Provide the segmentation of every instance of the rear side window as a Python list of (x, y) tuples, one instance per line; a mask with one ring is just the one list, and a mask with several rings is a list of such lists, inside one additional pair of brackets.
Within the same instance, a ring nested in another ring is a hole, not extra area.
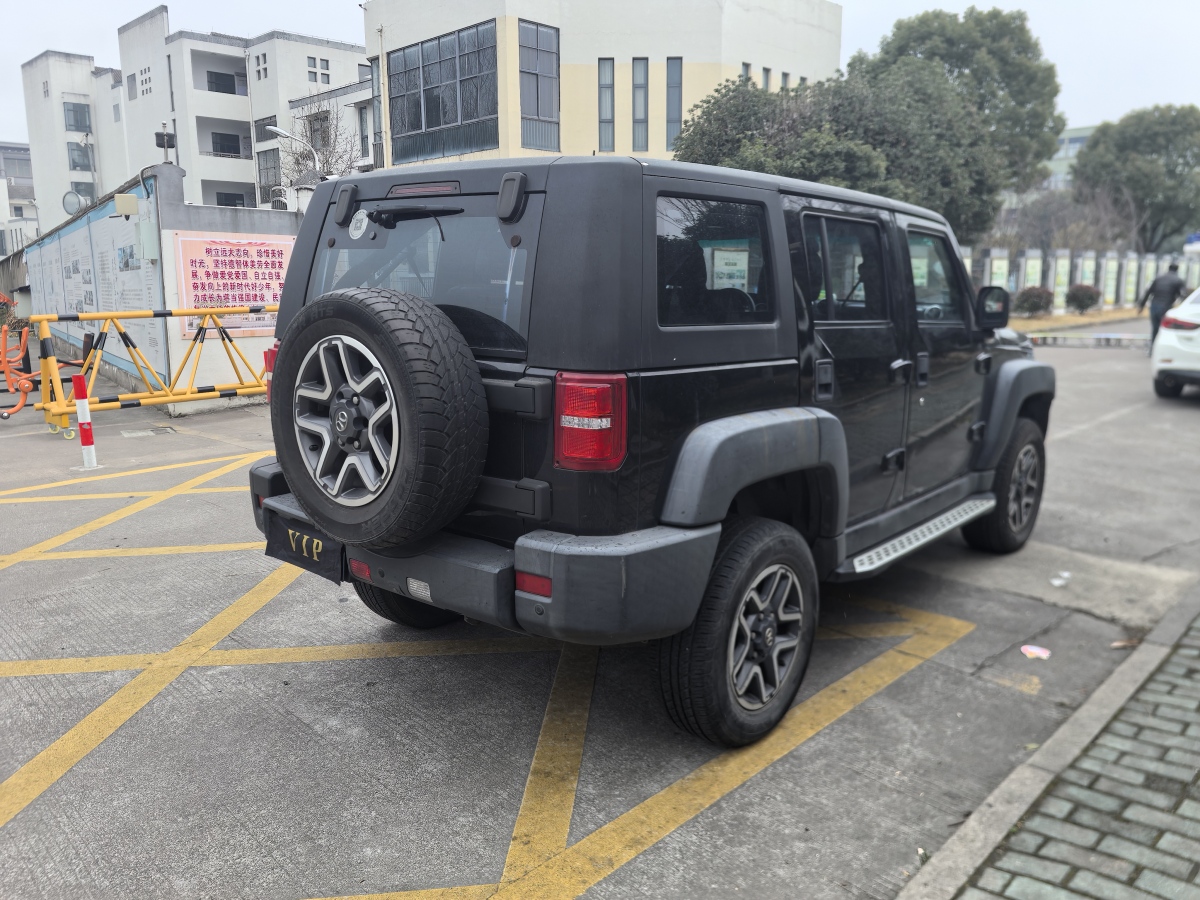
[[(308, 298), (313, 299), (329, 291), (360, 287), (379, 287), (415, 295), (436, 304), (451, 318), (473, 350), (511, 357), (525, 356), (526, 344), (524, 337), (535, 233), (525, 237), (518, 248), (505, 241), (495, 214), (495, 200), (490, 198), (476, 210), (473, 198), (457, 198), (434, 216), (395, 204), (385, 206), (399, 215), (379, 221), (367, 220), (367, 209), (360, 209), (346, 228), (327, 223), (312, 273)], [(526, 211), (521, 222), (535, 228), (541, 209), (539, 197)]]
[(768, 259), (766, 213), (763, 207), (754, 204), (664, 196), (657, 199), (657, 295), (659, 324), (663, 326), (706, 326), (766, 323), (775, 321), (773, 278)]
[(918, 318), (922, 321), (938, 321), (963, 322), (966, 294), (958, 275), (948, 243), (942, 237), (911, 231), (908, 235), (909, 256)]

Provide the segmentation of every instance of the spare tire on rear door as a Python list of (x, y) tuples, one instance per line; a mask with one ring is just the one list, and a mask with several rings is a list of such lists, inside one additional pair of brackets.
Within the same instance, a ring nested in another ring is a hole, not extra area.
[(489, 427), (486, 397), (476, 361), (458, 329), (439, 308), (407, 293), (368, 288), (331, 291), (306, 305), (292, 321), (282, 339), (272, 378), (271, 419), (277, 455), (292, 493), (316, 526), (344, 543), (381, 548), (415, 541), (434, 533), (458, 516), (476, 491), (486, 454)]

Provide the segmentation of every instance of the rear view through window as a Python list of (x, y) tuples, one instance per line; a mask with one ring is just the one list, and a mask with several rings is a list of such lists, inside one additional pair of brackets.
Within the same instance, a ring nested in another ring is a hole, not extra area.
[[(451, 318), (473, 350), (503, 356), (524, 357), (526, 347), (525, 332), (535, 231), (514, 248), (504, 237), (494, 211), (494, 199), (452, 198), (443, 206), (429, 207), (427, 212), (416, 206), (386, 205), (380, 210), (359, 209), (346, 228), (328, 223), (313, 270), (309, 293), (310, 301), (330, 291), (358, 287), (377, 287), (411, 294), (437, 305)], [(527, 233), (540, 218), (540, 203), (531, 203), (522, 221)]]

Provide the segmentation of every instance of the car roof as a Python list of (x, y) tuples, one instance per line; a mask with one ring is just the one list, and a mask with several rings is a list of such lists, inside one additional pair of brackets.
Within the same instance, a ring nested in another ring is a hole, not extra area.
[(555, 164), (590, 165), (598, 167), (627, 166), (633, 163), (639, 164), (646, 175), (706, 181), (802, 195), (825, 200), (871, 206), (930, 220), (948, 226), (946, 219), (937, 212), (915, 205), (881, 196), (823, 184), (730, 168), (672, 161), (620, 156), (583, 157), (561, 156), (495, 158), (473, 161), (433, 161), (346, 176), (343, 180), (380, 187), (383, 181), (389, 185), (418, 183), (455, 176), (462, 181), (462, 193), (496, 192), (502, 174), (515, 170), (526, 174), (530, 190), (544, 190), (549, 168)]

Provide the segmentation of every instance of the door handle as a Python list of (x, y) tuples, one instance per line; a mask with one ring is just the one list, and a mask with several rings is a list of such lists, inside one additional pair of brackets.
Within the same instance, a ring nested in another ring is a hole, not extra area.
[(992, 361), (992, 356), (987, 353), (980, 353), (975, 359), (975, 370), (977, 374), (986, 375), (990, 373)]
[(833, 360), (817, 360), (815, 368), (815, 400), (832, 400), (834, 396), (834, 365)]
[(910, 382), (913, 364), (912, 360), (902, 359), (897, 359), (890, 364), (888, 378), (890, 383), (894, 383), (902, 376), (904, 384)]
[(928, 385), (930, 372), (930, 360), (929, 353), (923, 351), (916, 354), (916, 360), (915, 368), (916, 378), (916, 385), (919, 387), (924, 387)]

